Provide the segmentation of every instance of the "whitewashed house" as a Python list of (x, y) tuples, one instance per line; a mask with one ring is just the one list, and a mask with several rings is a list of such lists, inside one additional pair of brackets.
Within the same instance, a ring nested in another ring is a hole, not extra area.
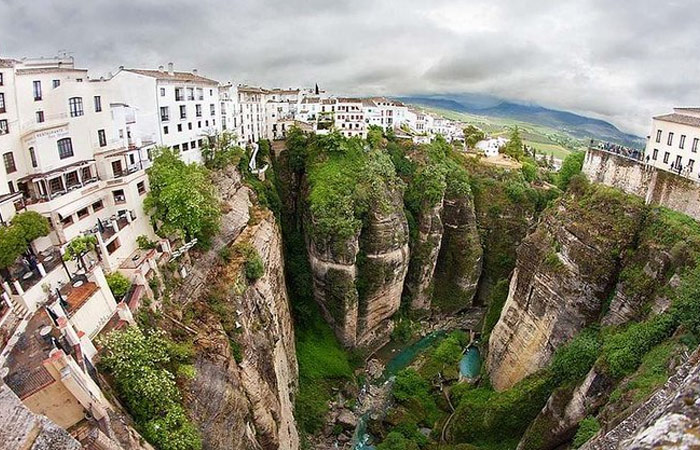
[(698, 164), (698, 151), (700, 147), (700, 108), (675, 108), (673, 113), (653, 117), (651, 133), (644, 154), (644, 161), (660, 169), (678, 173), (696, 180), (700, 179), (700, 168)]

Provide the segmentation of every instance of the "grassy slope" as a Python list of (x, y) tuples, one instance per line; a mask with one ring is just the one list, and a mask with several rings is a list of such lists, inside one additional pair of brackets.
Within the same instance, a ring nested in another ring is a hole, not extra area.
[(476, 125), (487, 133), (494, 136), (508, 136), (510, 127), (517, 126), (521, 129), (521, 134), (524, 143), (535, 148), (542, 153), (553, 154), (555, 158), (562, 159), (573, 150), (584, 148), (584, 143), (579, 139), (574, 138), (561, 131), (547, 127), (505, 118), (486, 117), (436, 108), (421, 108), (454, 120)]

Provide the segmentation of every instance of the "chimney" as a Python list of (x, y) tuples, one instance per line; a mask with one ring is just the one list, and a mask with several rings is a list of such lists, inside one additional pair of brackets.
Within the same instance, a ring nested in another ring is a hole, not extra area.
[(124, 70), (124, 66), (122, 65), (120, 65), (119, 68), (120, 72), (122, 70)]
[(171, 62), (169, 62), (168, 65), (168, 74), (172, 76), (173, 74), (174, 76), (174, 64)]
[(164, 71), (164, 67), (165, 66), (162, 65), (158, 66), (158, 70), (159, 72), (163, 72)]
[(196, 68), (194, 68), (193, 70), (192, 68), (192, 73), (195, 75), (197, 75), (198, 72)]

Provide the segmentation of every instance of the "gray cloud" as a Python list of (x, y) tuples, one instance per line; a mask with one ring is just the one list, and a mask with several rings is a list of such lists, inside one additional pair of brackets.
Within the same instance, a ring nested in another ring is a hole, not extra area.
[(546, 0), (374, 1), (335, 2), (326, 0), (202, 0), (198, 1), (114, 0), (0, 0), (0, 55), (14, 57), (52, 55), (62, 49), (73, 52), (79, 65), (90, 68), (95, 77), (121, 66), (152, 67), (172, 61), (181, 69), (199, 68), (200, 72), (218, 79), (285, 87), (318, 82), (322, 87), (346, 94), (399, 94), (459, 92), (482, 92), (606, 118), (626, 130), (646, 135), (650, 115), (667, 111), (675, 105), (696, 105), (700, 100), (700, 26), (700, 10), (695, 0), (654, 1), (650, 0), (575, 0), (556, 2)]

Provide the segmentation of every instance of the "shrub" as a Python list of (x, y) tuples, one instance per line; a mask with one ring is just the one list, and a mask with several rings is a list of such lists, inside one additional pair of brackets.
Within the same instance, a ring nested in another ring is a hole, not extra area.
[(596, 332), (592, 330), (584, 330), (563, 346), (556, 350), (552, 360), (551, 367), (555, 381), (560, 385), (567, 382), (579, 380), (586, 376), (598, 357), (600, 350), (600, 342)]
[(122, 274), (119, 272), (114, 272), (109, 274), (105, 277), (107, 281), (109, 287), (113, 295), (118, 302), (126, 295), (128, 291), (131, 286), (131, 282)]
[(255, 250), (246, 256), (245, 267), (245, 275), (249, 282), (253, 282), (263, 276), (265, 268), (264, 269), (264, 264), (258, 252)]
[(573, 177), (581, 173), (581, 172), (586, 152), (573, 152), (566, 156), (559, 171), (557, 178), (557, 186), (562, 190), (566, 190), (572, 178)]
[(400, 405), (404, 407), (415, 421), (429, 427), (433, 426), (439, 415), (439, 411), (434, 399), (430, 394), (430, 386), (427, 381), (420, 376), (415, 370), (408, 368), (397, 373), (392, 390), (392, 395)]
[(600, 430), (600, 425), (597, 419), (592, 416), (588, 416), (579, 423), (579, 427), (573, 440), (572, 444), (573, 448), (579, 448), (582, 446)]
[(501, 279), (494, 286), (489, 294), (488, 310), (484, 319), (483, 334), (487, 335), (492, 331), (499, 319), (503, 308), (507, 299), (509, 290), (509, 279)]
[(152, 249), (156, 248), (156, 242), (152, 241), (145, 235), (139, 235), (136, 240), (138, 247), (143, 250)]

